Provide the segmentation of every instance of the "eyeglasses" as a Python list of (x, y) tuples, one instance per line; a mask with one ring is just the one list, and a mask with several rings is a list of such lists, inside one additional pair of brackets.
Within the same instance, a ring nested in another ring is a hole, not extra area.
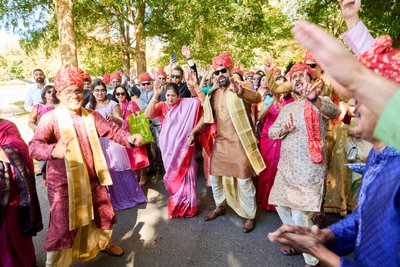
[(226, 68), (222, 68), (224, 69), (216, 70), (214, 73), (214, 75), (218, 76), (219, 75), (221, 74), (219, 73), (224, 74), (228, 71), (227, 70)]
[(51, 94), (55, 91), (51, 90), (46, 91), (47, 94)]
[(78, 95), (82, 95), (83, 93), (83, 89), (77, 89), (73, 91), (63, 91), (63, 93), (66, 97), (70, 98), (73, 94)]
[(179, 75), (171, 74), (171, 78), (173, 78), (180, 79), (181, 77), (181, 75)]
[(94, 89), (93, 91), (96, 93), (102, 93), (106, 92), (106, 89)]
[(125, 92), (120, 92), (122, 93), (117, 93), (114, 95), (119, 96), (125, 96), (126, 95)]
[(166, 78), (162, 77), (157, 78), (160, 80), (166, 80)]
[(150, 83), (142, 83), (142, 86), (146, 86), (150, 85)]
[(308, 65), (310, 68), (315, 69), (316, 68), (317, 64), (305, 64)]
[(260, 78), (254, 77), (256, 78), (252, 78), (252, 80), (260, 80)]

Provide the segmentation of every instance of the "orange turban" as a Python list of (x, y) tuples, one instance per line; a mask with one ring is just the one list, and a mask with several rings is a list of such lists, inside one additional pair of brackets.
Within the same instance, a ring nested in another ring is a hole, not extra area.
[(147, 72), (140, 74), (139, 78), (141, 83), (148, 82), (152, 81), (152, 79), (149, 73)]
[(392, 46), (393, 41), (390, 36), (385, 35), (380, 37), (375, 40), (371, 49), (367, 51), (359, 58), (360, 62), (366, 66), (370, 69), (384, 77), (396, 82), (400, 84), (400, 49), (393, 49)]
[(243, 73), (244, 74), (242, 70), (238, 69), (236, 69), (232, 71), (234, 72), (232, 73), (236, 73), (243, 77)]
[(105, 73), (103, 76), (102, 81), (103, 79), (104, 84), (109, 85), (110, 81), (110, 74), (109, 73)]
[(307, 74), (308, 72), (313, 79), (313, 75), (314, 77), (313, 71), (309, 66), (302, 62), (299, 62), (292, 66), (292, 68), (290, 70), (289, 75), (290, 81), (294, 72), (303, 71), (307, 71)]
[(231, 69), (233, 66), (233, 62), (229, 52), (225, 52), (227, 51), (223, 52), (218, 56), (215, 56), (213, 59), (213, 67), (215, 71), (219, 66), (222, 66), (226, 68)]
[(282, 74), (282, 70), (279, 68), (275, 68), (274, 73), (274, 75), (279, 76)]
[(162, 69), (159, 69), (157, 73), (159, 75), (163, 76), (165, 79), (167, 77), (167, 73)]
[(309, 64), (317, 64), (316, 60), (313, 54), (310, 50), (307, 50), (306, 55), (305, 53), (304, 63)]
[(80, 88), (82, 88), (84, 83), (84, 75), (85, 75), (84, 71), (76, 67), (71, 67), (67, 65), (66, 65), (57, 72), (55, 77), (54, 80), (54, 86), (57, 92), (61, 92), (64, 89), (70, 86), (75, 84), (76, 85)]
[(90, 74), (86, 73), (84, 75), (84, 80), (89, 80), (87, 81), (91, 82), (91, 78)]
[(113, 79), (117, 79), (120, 83), (122, 81), (122, 77), (121, 72), (117, 71), (115, 72), (112, 74), (111, 73), (110, 81), (115, 80)]

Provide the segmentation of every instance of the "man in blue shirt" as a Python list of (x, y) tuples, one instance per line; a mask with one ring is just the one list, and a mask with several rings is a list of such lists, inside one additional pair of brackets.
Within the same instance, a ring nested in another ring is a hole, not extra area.
[[(357, 209), (351, 214), (326, 229), (320, 230), (316, 225), (309, 229), (302, 227), (285, 225), (267, 236), (273, 242), (278, 242), (291, 245), (302, 251), (313, 255), (328, 266), (400, 266), (400, 153), (372, 137), (377, 118), (367, 107), (360, 105), (356, 110), (356, 120), (357, 128), (364, 129), (360, 134), (362, 138), (372, 142), (374, 146), (369, 155), (361, 184)], [(342, 257), (354, 251), (354, 261), (350, 261), (348, 258)]]

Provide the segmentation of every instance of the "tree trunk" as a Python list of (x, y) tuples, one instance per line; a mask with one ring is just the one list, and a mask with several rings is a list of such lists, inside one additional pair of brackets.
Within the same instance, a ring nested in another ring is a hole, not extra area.
[(145, 4), (143, 0), (138, 0), (136, 5), (135, 24), (135, 35), (136, 41), (135, 52), (135, 56), (137, 68), (137, 72), (138, 76), (141, 73), (146, 72), (146, 38), (144, 35), (144, 20), (145, 8)]
[(57, 16), (57, 20), (60, 48), (61, 57), (61, 61), (62, 65), (69, 64), (72, 66), (78, 67), (77, 51), (76, 42), (76, 38), (74, 25), (73, 4), (73, 0), (53, 0), (55, 7)]

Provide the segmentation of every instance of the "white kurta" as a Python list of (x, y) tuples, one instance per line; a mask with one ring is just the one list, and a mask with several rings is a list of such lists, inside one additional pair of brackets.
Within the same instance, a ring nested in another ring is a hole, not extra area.
[(308, 145), (308, 137), (304, 115), (305, 99), (301, 98), (283, 107), (276, 121), (269, 129), (269, 137), (276, 140), (283, 124), (287, 122), (292, 114), (294, 124), (297, 129), (285, 136), (282, 140), (280, 160), (278, 164), (278, 171), (269, 198), (269, 203), (280, 206), (284, 206), (304, 211), (320, 212), (324, 187), (324, 181), (327, 169), (325, 140), (326, 142), (326, 130), (329, 120), (335, 117), (338, 113), (338, 107), (327, 97), (320, 97), (322, 104), (320, 110), (314, 107), (319, 115), (320, 125), (321, 141), (323, 149), (323, 162), (318, 164), (312, 162)]

